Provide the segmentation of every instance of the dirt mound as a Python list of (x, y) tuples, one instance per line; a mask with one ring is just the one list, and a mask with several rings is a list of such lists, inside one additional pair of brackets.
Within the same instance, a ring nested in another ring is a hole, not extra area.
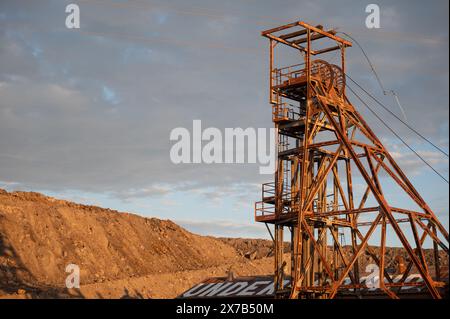
[(145, 218), (129, 213), (122, 213), (108, 209), (78, 204), (45, 196), (37, 193), (17, 192), (8, 193), (2, 190), (0, 194), (0, 290), (6, 292), (21, 287), (36, 286), (63, 287), (67, 274), (65, 270), (67, 264), (77, 264), (81, 271), (81, 283), (86, 284), (163, 273), (167, 273), (208, 268), (243, 259), (232, 247), (216, 239), (192, 234), (169, 220), (160, 220), (153, 218)]
[[(237, 238), (217, 238), (221, 241), (235, 248), (240, 255), (245, 257), (249, 259), (258, 259), (266, 257), (273, 256), (273, 242), (270, 240), (257, 239)], [(284, 251), (285, 253), (289, 252), (289, 243), (285, 243)]]
[[(236, 275), (265, 275), (273, 272), (273, 244), (271, 240), (236, 238), (214, 238), (192, 234), (171, 221), (148, 218), (93, 206), (82, 205), (49, 197), (34, 192), (7, 192), (0, 189), (0, 297), (11, 298), (64, 298), (68, 297), (105, 298), (139, 297), (164, 298), (174, 297), (191, 286), (209, 277), (224, 276), (231, 268)], [(81, 272), (81, 290), (65, 290), (66, 267), (69, 263), (79, 265)], [(402, 256), (408, 261), (405, 251), (400, 248), (386, 248), (386, 266), (391, 267), (396, 256)], [(360, 271), (363, 275), (367, 265), (373, 261), (363, 253), (359, 259)], [(448, 267), (448, 258), (441, 250), (441, 265)], [(426, 250), (426, 259), (431, 265), (433, 259), (432, 250)], [(290, 269), (289, 255), (285, 255), (286, 269)], [(350, 255), (351, 247), (343, 247), (345, 254)], [(285, 252), (289, 252), (289, 244), (285, 243)]]

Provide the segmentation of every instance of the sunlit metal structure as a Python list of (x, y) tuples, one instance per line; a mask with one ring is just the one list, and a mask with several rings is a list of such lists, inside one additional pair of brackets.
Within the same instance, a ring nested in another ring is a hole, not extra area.
[[(367, 290), (367, 284), (361, 281), (360, 259), (364, 253), (379, 267), (379, 289), (386, 297), (398, 298), (404, 290), (416, 286), (433, 298), (441, 298), (444, 283), (439, 260), (443, 253), (448, 259), (448, 232), (374, 133), (346, 95), (346, 50), (352, 43), (319, 25), (315, 26), (299, 21), (262, 32), (262, 36), (269, 39), (269, 67), (270, 84), (269, 97), (272, 110), (272, 118), (277, 134), (277, 166), (273, 182), (262, 185), (262, 201), (255, 203), (255, 221), (274, 225), (275, 259), (275, 290), (278, 296), (294, 298), (334, 298), (342, 291), (358, 294)], [(406, 264), (396, 278), (388, 271), (386, 263), (386, 241), (396, 239), (407, 253)], [(284, 66), (277, 59), (277, 49), (296, 50), (300, 59), (300, 64)], [(289, 230), (291, 245), (289, 270), (283, 258), (284, 229)], [(427, 263), (423, 246), (428, 244), (434, 250), (434, 264)], [(406, 280), (413, 270), (420, 275), (421, 279), (418, 283)], [(330, 52), (341, 61), (335, 64), (325, 61)], [(402, 195), (406, 197), (400, 201), (402, 207), (394, 205)], [(283, 279), (287, 277), (293, 278), (289, 284)], [(378, 243), (369, 246), (369, 241)]]

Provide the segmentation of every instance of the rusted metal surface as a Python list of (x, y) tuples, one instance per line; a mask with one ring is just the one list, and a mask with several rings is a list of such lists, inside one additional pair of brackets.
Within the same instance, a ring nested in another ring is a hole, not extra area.
[[(364, 288), (361, 284), (359, 261), (362, 255), (368, 255), (379, 269), (379, 275), (386, 280), (380, 281), (380, 291), (384, 293), (384, 297), (397, 298), (403, 289), (412, 285), (406, 280), (414, 270), (421, 279), (417, 285), (422, 293), (434, 298), (442, 298), (442, 288), (448, 280), (448, 275), (444, 278), (438, 256), (440, 251), (445, 251), (447, 259), (449, 238), (447, 231), (390, 154), (346, 96), (345, 55), (346, 48), (351, 47), (351, 42), (337, 36), (335, 30), (327, 30), (321, 25), (315, 26), (299, 21), (262, 32), (263, 36), (269, 39), (269, 100), (272, 110), (272, 119), (276, 129), (278, 158), (274, 182), (264, 184), (262, 190), (262, 201), (255, 203), (255, 221), (274, 225), (275, 243), (274, 287), (276, 292), (289, 291), (290, 298), (334, 298), (344, 290), (349, 294), (359, 295)], [(406, 259), (397, 263), (403, 274), (395, 281), (386, 269), (386, 248), (390, 239), (396, 237), (408, 255)], [(401, 206), (384, 193), (386, 183), (396, 185), (399, 193), (407, 196), (416, 209)], [(302, 60), (294, 65), (286, 66), (276, 60), (275, 50), (297, 50)], [(291, 237), (291, 269), (286, 274), (284, 270), (283, 251), (284, 230), (289, 230)], [(423, 246), (426, 242), (431, 243), (434, 250), (434, 262), (427, 261)], [(330, 63), (330, 52), (339, 53), (338, 64)], [(358, 195), (354, 188), (355, 179), (363, 191)], [(349, 253), (343, 249), (344, 241), (352, 247)], [(289, 286), (285, 282), (285, 275), (290, 275)], [(377, 251), (371, 245), (380, 246)], [(348, 278), (352, 284), (345, 283)]]

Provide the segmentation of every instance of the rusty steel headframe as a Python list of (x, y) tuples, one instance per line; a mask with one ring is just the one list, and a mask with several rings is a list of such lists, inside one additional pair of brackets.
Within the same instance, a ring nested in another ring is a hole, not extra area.
[[(360, 274), (365, 271), (358, 266), (364, 253), (379, 269), (379, 288), (388, 297), (397, 299), (403, 290), (413, 285), (420, 286), (433, 298), (442, 298), (441, 288), (445, 285), (439, 261), (442, 251), (448, 259), (448, 233), (396, 162), (346, 96), (345, 51), (352, 43), (338, 36), (334, 30), (325, 30), (323, 26), (314, 26), (301, 21), (261, 32), (270, 41), (269, 62), (270, 89), (269, 97), (272, 108), (272, 117), (277, 133), (277, 165), (274, 182), (262, 184), (262, 201), (255, 203), (255, 221), (274, 225), (275, 257), (274, 277), (275, 291), (280, 296), (295, 298), (335, 298), (340, 291), (352, 291), (357, 294), (368, 287), (360, 281)], [(406, 264), (401, 275), (394, 280), (386, 265), (386, 241), (394, 235), (406, 252)], [(289, 47), (298, 51), (302, 60), (299, 64), (275, 67), (275, 49)], [(283, 257), (284, 227), (289, 229), (291, 237), (291, 269), (286, 272)], [(395, 196), (390, 196), (394, 193), (406, 196), (417, 209), (394, 207)], [(423, 246), (427, 240), (432, 243), (434, 262), (428, 265)], [(340, 64), (336, 65), (326, 61), (327, 52), (338, 53)], [(413, 269), (421, 276), (420, 283), (406, 280)], [(293, 278), (288, 286), (284, 284), (286, 274)], [(376, 239), (378, 248), (368, 245)], [(354, 189), (355, 179), (359, 187)], [(384, 192), (384, 183), (389, 183)], [(321, 55), (321, 59), (312, 58)]]

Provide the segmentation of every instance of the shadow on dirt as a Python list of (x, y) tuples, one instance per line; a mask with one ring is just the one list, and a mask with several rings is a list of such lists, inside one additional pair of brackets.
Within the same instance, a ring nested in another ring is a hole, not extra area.
[[(7, 298), (83, 298), (83, 295), (77, 290), (70, 289), (72, 290), (63, 289), (39, 283), (37, 279), (33, 275), (25, 266), (12, 245), (10, 245), (7, 239), (4, 235), (5, 231), (0, 227), (0, 294), (5, 296)], [(1, 219), (5, 217), (0, 215), (0, 226), (1, 224)]]

